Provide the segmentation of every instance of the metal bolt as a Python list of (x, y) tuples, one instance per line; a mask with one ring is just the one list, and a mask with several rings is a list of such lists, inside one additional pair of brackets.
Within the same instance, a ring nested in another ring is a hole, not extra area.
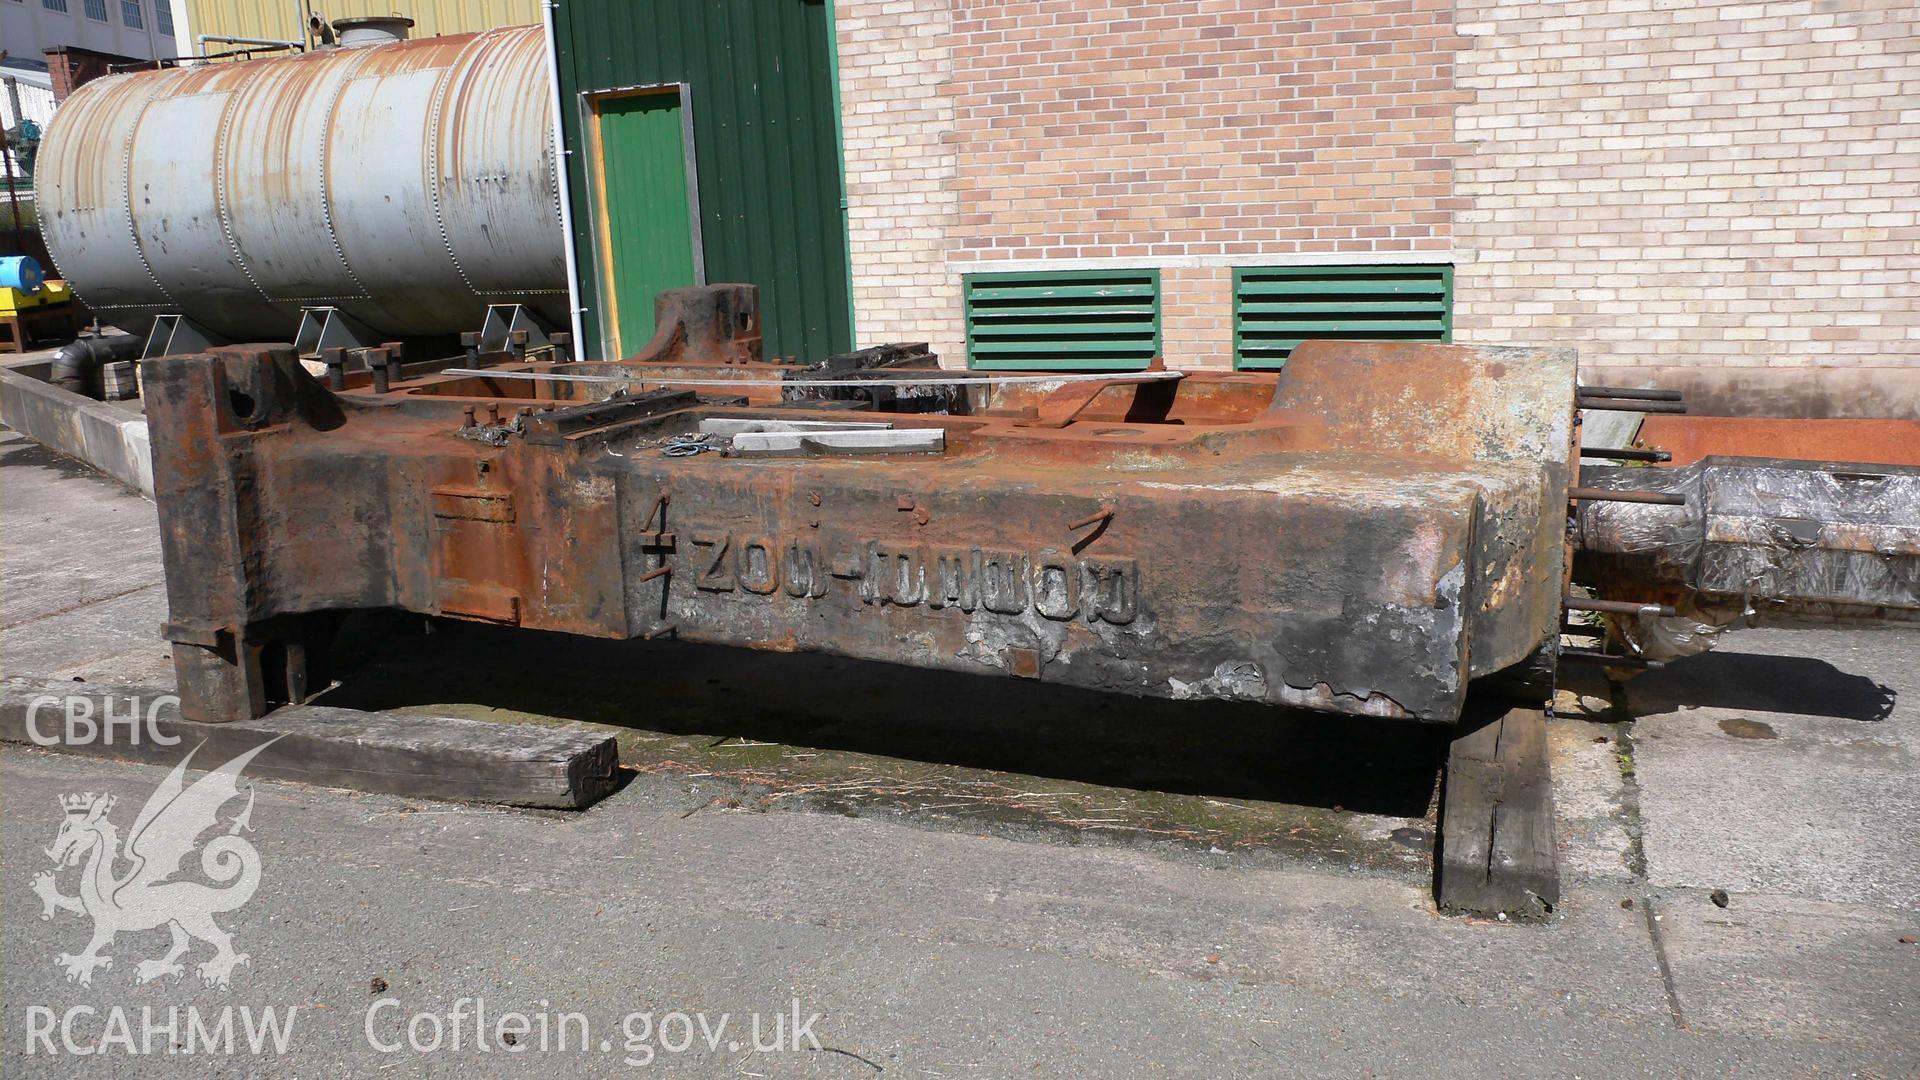
[(404, 343), (399, 341), (389, 341), (381, 343), (381, 349), (387, 353), (389, 358), (389, 373), (391, 381), (401, 381), (405, 378), (403, 370)]
[(346, 351), (343, 347), (330, 347), (322, 350), (322, 358), (327, 368), (327, 377), (329, 388), (335, 391), (344, 391), (346, 383), (345, 377)]
[(389, 373), (389, 354), (385, 348), (373, 348), (365, 351), (366, 361), (372, 373), (373, 387), (376, 393), (386, 393), (390, 390)]
[(470, 429), (476, 426), (476, 408), (472, 405), (467, 405), (463, 407), (463, 429)]

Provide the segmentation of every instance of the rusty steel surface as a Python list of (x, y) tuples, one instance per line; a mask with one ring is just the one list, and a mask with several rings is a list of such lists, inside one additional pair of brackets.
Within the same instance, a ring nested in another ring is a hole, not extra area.
[(481, 33), (118, 75), (92, 81), (74, 92), (48, 126), (39, 159), (39, 199), (47, 244), (60, 270), (85, 302), (109, 321), (139, 334), (156, 314), (179, 312), (232, 340), (292, 335), (302, 305), (334, 305), (382, 333), (421, 336), (470, 330), (490, 303), (525, 303), (559, 326), (568, 320), (557, 185), (551, 142), (551, 96), (539, 27), (510, 27)]
[[(377, 394), (362, 377), (335, 394), (279, 348), (242, 345), (144, 366), (182, 709), (203, 721), (255, 715), (324, 682), (325, 643), (341, 613), (378, 607), (604, 638), (658, 638), (823, 653), (1171, 698), (1236, 698), (1343, 713), (1453, 721), (1471, 682), (1537, 656), (1560, 622), (1575, 370), (1570, 352), (1415, 344), (1307, 343), (1282, 374), (1214, 372), (1098, 385), (999, 382), (958, 373), (936, 398), (857, 388), (837, 398), (803, 385), (725, 389), (671, 385), (726, 369), (790, 383), (792, 367), (725, 355), (724, 342), (701, 332), (671, 361), (559, 365), (569, 374), (633, 379), (630, 386), (411, 373)], [(882, 422), (896, 430), (939, 429), (935, 452), (767, 455), (668, 452), (715, 420)], [(822, 367), (885, 385), (894, 354)], [(554, 369), (495, 357), (501, 372)]]
[(1687, 465), (1709, 457), (1762, 457), (1785, 460), (1840, 461), (1892, 465), (1920, 466), (1920, 419), (1799, 418), (1648, 415), (1641, 423), (1637, 443), (1670, 451), (1673, 466)]

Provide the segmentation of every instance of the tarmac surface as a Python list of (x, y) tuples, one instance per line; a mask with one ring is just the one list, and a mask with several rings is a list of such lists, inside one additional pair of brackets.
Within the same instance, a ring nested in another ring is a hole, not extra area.
[[(807, 657), (571, 639), (389, 618), (357, 625), (332, 703), (615, 730), (635, 778), (598, 807), (570, 815), (459, 805), (259, 781), (248, 821), (263, 871), (252, 899), (217, 918), (248, 958), (222, 990), (195, 977), (211, 947), (192, 941), (181, 972), (136, 985), (139, 965), (168, 951), (163, 930), (124, 931), (104, 951), (117, 961), (80, 986), (55, 959), (87, 945), (89, 916), (44, 910), (33, 888), (72, 792), (111, 793), (124, 831), (167, 770), (13, 745), (0, 750), (0, 1068), (8, 1075), (619, 1075), (751, 1076), (1706, 1075), (1920, 1075), (1920, 902), (1920, 630), (1879, 628), (1732, 631), (1718, 651), (1612, 687), (1593, 681), (1551, 727), (1564, 899), (1544, 926), (1440, 917), (1428, 887), (1441, 733), (1266, 711), (1151, 703)], [(155, 511), (141, 498), (8, 432), (0, 438), (0, 675), (170, 685)], [(248, 1047), (245, 1024), (267, 1006), (294, 1017), (284, 1053)], [(187, 1007), (234, 1024), (233, 1056), (201, 1053)], [(498, 1036), (506, 1012), (529, 1014), (513, 1047)], [(475, 1046), (472, 998), (484, 1000), (486, 1047)]]

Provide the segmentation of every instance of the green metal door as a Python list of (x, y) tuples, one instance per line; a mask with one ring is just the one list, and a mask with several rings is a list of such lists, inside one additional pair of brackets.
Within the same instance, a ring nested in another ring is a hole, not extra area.
[(663, 290), (696, 284), (694, 200), (688, 184), (689, 170), (682, 99), (676, 87), (598, 97), (592, 100), (596, 155), (593, 163), (597, 191), (603, 327), (613, 346), (610, 357), (629, 356), (646, 344), (654, 332), (654, 295)]

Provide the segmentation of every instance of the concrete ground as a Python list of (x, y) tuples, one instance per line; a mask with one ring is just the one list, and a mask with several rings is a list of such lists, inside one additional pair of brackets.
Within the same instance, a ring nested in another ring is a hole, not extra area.
[[(166, 771), (13, 746), (0, 751), (0, 1006), (6, 1074), (205, 1072), (207, 1061), (165, 1051), (190, 1037), (160, 1031), (146, 1056), (128, 1054), (107, 1017), (130, 1017), (133, 1043), (171, 1007), (295, 1010), (286, 1054), (215, 1062), (218, 1073), (604, 1075), (639, 1068), (689, 1076), (1336, 1075), (1914, 1075), (1920, 1072), (1920, 944), (1920, 804), (1920, 632), (1882, 629), (1734, 631), (1717, 652), (1611, 688), (1601, 683), (1551, 728), (1565, 893), (1552, 922), (1525, 927), (1439, 917), (1429, 896), (1434, 794), (1445, 743), (1433, 732), (1258, 710), (1151, 703), (813, 658), (569, 639), (389, 618), (356, 624), (332, 703), (609, 727), (636, 778), (586, 813), (540, 814), (259, 782), (250, 821), (263, 879), (247, 905), (218, 917), (250, 959), (221, 991), (192, 977), (209, 946), (193, 942), (185, 975), (136, 986), (137, 963), (167, 950), (160, 930), (123, 931), (91, 987), (67, 982), (54, 957), (85, 945), (89, 918), (62, 912), (48, 922), (32, 889), (71, 792), (114, 793), (123, 829)], [(171, 678), (151, 504), (6, 432), (0, 439), (0, 674), (163, 685)], [(491, 1026), (502, 1012), (585, 1015), (585, 1051), (490, 1041), (382, 1051), (470, 998), (483, 998)], [(755, 1053), (747, 1031), (757, 1011), (765, 1042), (795, 1002), (820, 1048)], [(107, 1051), (75, 1062), (50, 1018), (67, 1018), (74, 1046)]]

